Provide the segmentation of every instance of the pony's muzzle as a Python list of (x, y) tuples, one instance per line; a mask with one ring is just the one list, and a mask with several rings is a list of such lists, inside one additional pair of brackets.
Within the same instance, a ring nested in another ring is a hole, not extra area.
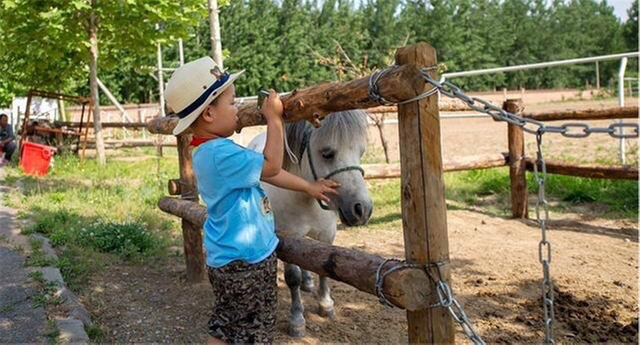
[(372, 202), (369, 200), (365, 201), (352, 203), (351, 207), (339, 207), (339, 215), (343, 224), (347, 226), (354, 226), (365, 225), (371, 217), (372, 211)]

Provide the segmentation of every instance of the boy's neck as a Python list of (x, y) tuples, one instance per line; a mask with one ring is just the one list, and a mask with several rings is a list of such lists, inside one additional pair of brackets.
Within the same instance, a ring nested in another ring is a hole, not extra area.
[(200, 128), (194, 128), (192, 129), (193, 135), (194, 137), (208, 139), (216, 139), (222, 137), (218, 135), (202, 129)]

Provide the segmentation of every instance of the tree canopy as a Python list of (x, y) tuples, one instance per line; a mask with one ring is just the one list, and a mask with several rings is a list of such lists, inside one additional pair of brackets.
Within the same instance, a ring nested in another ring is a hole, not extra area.
[[(393, 53), (397, 47), (421, 41), (428, 42), (437, 49), (439, 61), (445, 64), (449, 72), (608, 54), (638, 50), (638, 0), (629, 11), (629, 19), (623, 24), (606, 1), (591, 0), (349, 0), (232, 0), (221, 5), (220, 21), (226, 68), (232, 70), (246, 69), (247, 73), (237, 83), (238, 95), (255, 95), (258, 90), (271, 87), (284, 91), (345, 77), (344, 70), (336, 69), (336, 62), (348, 59), (355, 65), (371, 69), (383, 68), (393, 63)], [(157, 100), (157, 83), (151, 75), (156, 62), (156, 42), (163, 42), (163, 58), (167, 67), (177, 67), (178, 55), (176, 39), (184, 39), (186, 61), (210, 54), (208, 17), (204, 0), (99, 0), (100, 78), (122, 102), (151, 102)], [(11, 94), (20, 94), (32, 87), (88, 95), (88, 39), (86, 25), (89, 2), (85, 0), (1, 0), (0, 8), (0, 106), (7, 104)], [(595, 85), (595, 66), (589, 64), (457, 79), (456, 83), (467, 89), (581, 87), (587, 82)], [(601, 80), (605, 83), (617, 72), (617, 61), (600, 63)]]

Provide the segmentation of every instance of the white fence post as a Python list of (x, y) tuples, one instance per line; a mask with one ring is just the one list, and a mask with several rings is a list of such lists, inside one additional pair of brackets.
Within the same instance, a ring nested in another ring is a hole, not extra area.
[[(621, 60), (618, 76), (618, 98), (620, 107), (624, 107), (625, 102), (624, 97), (624, 76), (628, 59), (624, 56)], [(625, 144), (625, 139), (621, 137), (619, 140), (619, 149), (620, 161), (623, 166), (626, 162), (625, 155), (626, 151)], [(622, 126), (619, 129), (621, 135), (625, 132)], [(621, 119), (617, 121), (622, 124), (623, 120)]]

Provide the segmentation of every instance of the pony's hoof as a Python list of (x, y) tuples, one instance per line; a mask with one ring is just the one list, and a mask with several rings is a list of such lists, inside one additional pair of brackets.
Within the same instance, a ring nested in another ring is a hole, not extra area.
[(335, 315), (335, 311), (333, 307), (325, 308), (321, 306), (319, 306), (318, 311), (319, 316), (330, 319), (330, 320), (334, 320), (336, 316)]
[(302, 291), (310, 293), (315, 292), (315, 285), (313, 284), (305, 284), (303, 283), (300, 288), (301, 288)]
[(300, 338), (305, 336), (305, 325), (298, 325), (298, 326), (289, 324), (288, 332), (289, 336), (296, 338)]

